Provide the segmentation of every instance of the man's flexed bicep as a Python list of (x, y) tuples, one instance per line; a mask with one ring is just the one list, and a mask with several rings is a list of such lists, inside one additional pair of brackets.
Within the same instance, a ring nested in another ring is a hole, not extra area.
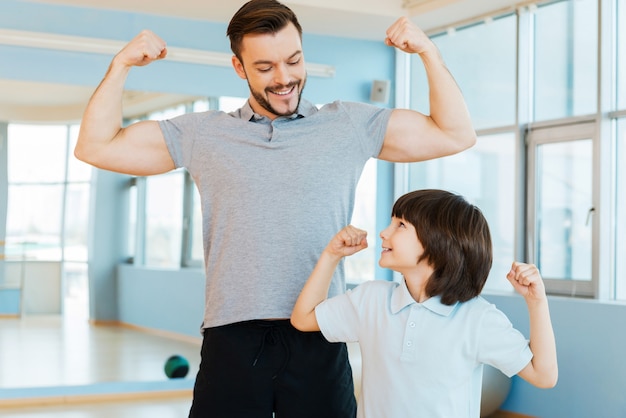
[(438, 49), (425, 33), (406, 17), (400, 17), (387, 31), (386, 44), (409, 54), (418, 54), (424, 66), (429, 86), (429, 115), (406, 109), (395, 109), (389, 122), (382, 150), (378, 158), (394, 162), (416, 162), (451, 155), (473, 146), (476, 141), (476, 136), (466, 104), (460, 89), (452, 75), (448, 70)]
[(154, 121), (142, 121), (119, 130), (110, 141), (103, 142), (89, 140), (81, 124), (81, 132), (74, 153), (78, 159), (99, 168), (126, 174), (141, 176), (159, 174), (173, 170), (175, 166), (168, 149), (158, 122)]
[(464, 140), (459, 140), (458, 136), (452, 135), (439, 127), (431, 117), (412, 110), (404, 109), (394, 109), (388, 124), (382, 149), (377, 158), (393, 162), (414, 162), (423, 161), (455, 154), (468, 148), (468, 144), (473, 144), (474, 136), (470, 135)]
[(122, 129), (122, 98), (126, 79), (132, 66), (143, 66), (165, 57), (167, 53), (165, 42), (153, 33), (145, 30), (128, 43), (113, 59), (105, 76), (90, 99), (83, 115), (78, 139), (74, 154), (79, 159), (102, 169), (136, 175), (159, 174), (175, 168), (157, 121), (143, 121)]

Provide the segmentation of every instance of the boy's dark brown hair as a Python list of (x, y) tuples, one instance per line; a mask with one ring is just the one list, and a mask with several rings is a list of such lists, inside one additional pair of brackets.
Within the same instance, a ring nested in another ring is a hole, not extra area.
[(294, 12), (289, 8), (283, 4), (275, 0), (251, 0), (243, 5), (233, 16), (227, 29), (227, 35), (230, 40), (231, 49), (235, 56), (241, 61), (241, 46), (243, 37), (248, 34), (272, 34), (277, 32), (286, 27), (289, 23), (293, 23), (302, 38), (302, 29)]
[(392, 215), (412, 224), (416, 230), (417, 236), (424, 249), (424, 253), (417, 262), (425, 259), (434, 270), (425, 288), (427, 296), (440, 296), (442, 303), (448, 305), (466, 301), (480, 294), (485, 283), (492, 265), (492, 244), (488, 224), (481, 211), (475, 206), (469, 203), (461, 196), (442, 190), (429, 189), (414, 191), (401, 196), (393, 206)]

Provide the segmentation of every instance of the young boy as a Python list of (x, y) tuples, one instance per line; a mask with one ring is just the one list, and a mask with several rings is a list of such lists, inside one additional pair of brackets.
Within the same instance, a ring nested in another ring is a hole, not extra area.
[(357, 417), (479, 417), (483, 364), (490, 364), (509, 376), (517, 374), (535, 386), (549, 388), (556, 384), (558, 374), (555, 343), (544, 285), (535, 265), (514, 262), (507, 278), (526, 302), (530, 316), (530, 341), (513, 327), (505, 315), (479, 295), (487, 279), (492, 262), (492, 248), (488, 225), (480, 210), (460, 196), (441, 190), (418, 190), (400, 197), (393, 206), (391, 223), (380, 235), (383, 241), (379, 265), (401, 273), (403, 277), (401, 283), (382, 281), (367, 282), (342, 295), (327, 299), (329, 284), (335, 269), (342, 259), (367, 247), (366, 232), (351, 226), (344, 227), (328, 244), (297, 300), (291, 318), (292, 324), (301, 331), (320, 331), (331, 342), (359, 342), (362, 356), (362, 387)]

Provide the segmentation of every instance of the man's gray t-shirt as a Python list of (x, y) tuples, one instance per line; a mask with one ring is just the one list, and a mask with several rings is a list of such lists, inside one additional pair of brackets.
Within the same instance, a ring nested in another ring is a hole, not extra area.
[[(201, 197), (206, 278), (206, 300), (203, 328), (254, 319), (288, 318), (299, 293), (328, 242), (340, 229), (350, 223), (354, 205), (355, 189), (365, 163), (380, 152), (391, 110), (360, 103), (335, 102), (318, 109), (303, 99), (296, 115), (273, 120), (254, 114), (249, 104), (234, 112), (209, 111), (182, 115), (159, 123), (176, 167), (185, 167), (194, 179)], [(339, 268), (332, 281), (329, 296), (345, 292), (343, 269)]]

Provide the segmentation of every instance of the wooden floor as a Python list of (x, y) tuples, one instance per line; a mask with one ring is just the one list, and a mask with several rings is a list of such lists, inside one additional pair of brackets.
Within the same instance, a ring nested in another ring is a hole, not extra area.
[[(175, 338), (123, 326), (90, 325), (86, 320), (61, 318), (56, 316), (35, 316), (19, 318), (0, 318), (0, 417), (9, 418), (187, 418), (192, 397), (191, 389), (199, 363), (200, 340)], [(172, 354), (178, 354), (187, 358), (190, 364), (190, 372), (185, 379), (169, 380), (163, 372), (164, 361)], [(497, 413), (491, 418), (520, 417), (514, 414)], [(169, 390), (170, 385), (182, 383), (183, 389)], [(155, 391), (135, 390), (137, 386), (151, 388)], [(12, 399), (12, 393), (17, 393), (19, 399)], [(64, 391), (71, 395), (63, 395)]]
[[(191, 389), (199, 364), (200, 338), (174, 338), (124, 326), (91, 325), (87, 321), (57, 316), (26, 316), (21, 318), (0, 318), (0, 417), (31, 418), (101, 418), (149, 417), (153, 418), (186, 417), (191, 403)], [(164, 374), (165, 359), (174, 354), (182, 355), (189, 361), (190, 370), (186, 378), (171, 380)]]
[(149, 399), (126, 401), (108, 401), (104, 402), (76, 403), (61, 405), (52, 405), (33, 407), (16, 407), (0, 408), (0, 417), (7, 418), (184, 418), (188, 416), (191, 399), (191, 395), (187, 397), (175, 397), (163, 399)]

